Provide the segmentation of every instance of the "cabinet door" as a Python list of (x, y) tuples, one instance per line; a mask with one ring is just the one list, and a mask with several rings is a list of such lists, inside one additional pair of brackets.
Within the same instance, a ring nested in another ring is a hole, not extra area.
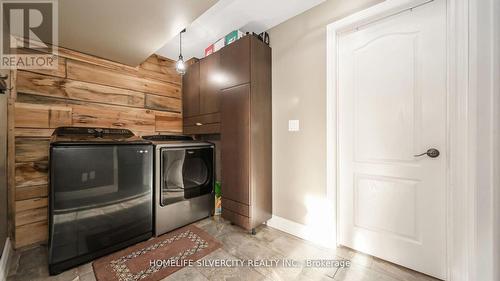
[(219, 100), (220, 80), (220, 53), (216, 52), (200, 61), (200, 114), (206, 114), (219, 112)]
[(220, 51), (221, 55), (221, 68), (222, 72), (221, 87), (223, 89), (239, 85), (250, 82), (250, 44), (251, 36), (246, 36), (225, 47)]
[(248, 205), (250, 204), (249, 189), (249, 141), (250, 127), (249, 129), (250, 116), (249, 112), (250, 108), (250, 88), (249, 83), (236, 87), (221, 91), (221, 160), (222, 182), (222, 197)]
[(200, 89), (199, 85), (200, 75), (200, 65), (198, 61), (188, 67), (187, 71), (183, 77), (183, 116), (187, 117), (199, 115), (200, 109)]

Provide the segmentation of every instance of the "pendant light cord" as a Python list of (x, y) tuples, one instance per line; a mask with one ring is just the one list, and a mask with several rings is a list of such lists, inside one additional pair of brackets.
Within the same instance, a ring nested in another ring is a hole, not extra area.
[(179, 35), (180, 37), (180, 42), (179, 40), (180, 44), (180, 48), (179, 46), (180, 54), (180, 58), (182, 58), (182, 33), (186, 32), (186, 31), (185, 27), (180, 33)]

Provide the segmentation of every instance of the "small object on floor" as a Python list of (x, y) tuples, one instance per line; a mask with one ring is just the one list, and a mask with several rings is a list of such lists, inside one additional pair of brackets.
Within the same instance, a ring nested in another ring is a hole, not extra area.
[[(187, 265), (181, 262), (190, 260), (195, 261), (203, 257), (221, 247), (221, 243), (201, 229), (193, 225), (189, 225), (161, 236), (135, 245), (103, 258), (96, 260), (93, 265), (97, 281), (118, 280), (122, 280), (123, 275), (132, 278), (126, 280), (159, 281)], [(162, 261), (179, 260), (174, 266), (169, 266)]]
[(252, 227), (251, 232), (252, 235), (256, 235), (256, 230), (257, 229), (253, 228)]

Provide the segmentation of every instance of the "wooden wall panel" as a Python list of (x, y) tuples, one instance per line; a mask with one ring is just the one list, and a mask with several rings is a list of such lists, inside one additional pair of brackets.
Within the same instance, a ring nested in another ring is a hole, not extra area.
[(174, 84), (151, 79), (148, 79), (127, 73), (122, 73), (85, 63), (73, 61), (67, 61), (67, 77), (70, 79), (111, 86), (120, 88), (136, 90), (137, 91), (178, 98), (181, 99), (181, 89), (179, 85)]
[(72, 108), (64, 107), (51, 107), (50, 111), (49, 120), (49, 127), (51, 128), (55, 128), (63, 126), (71, 126), (72, 124)]
[(146, 77), (181, 85), (182, 81), (182, 77), (176, 72), (175, 65), (176, 61), (169, 60), (156, 55), (152, 55), (144, 62), (140, 66), (138, 70), (139, 74), (143, 77)]
[[(66, 75), (66, 59), (62, 57), (57, 57), (56, 55), (58, 65), (57, 69), (30, 69), (30, 71), (37, 73), (43, 74), (60, 77), (65, 77)], [(24, 48), (17, 48), (15, 49), (17, 54), (33, 54), (33, 52), (35, 51)], [(42, 52), (36, 51), (34, 52), (37, 53), (41, 53), (42, 55)]]
[(148, 94), (146, 96), (145, 103), (145, 107), (149, 109), (152, 109), (164, 111), (181, 112), (182, 110), (182, 103), (181, 99), (160, 96)]
[(57, 61), (58, 61), (58, 68), (54, 70), (50, 69), (41, 69), (39, 70), (35, 69), (31, 69), (30, 71), (41, 74), (49, 75), (53, 76), (60, 77), (64, 78), (66, 75), (66, 60), (63, 58), (59, 57)]
[(42, 208), (31, 209), (24, 211), (16, 211), (16, 227), (42, 221), (47, 221), (48, 217), (48, 210), (47, 206)]
[(35, 199), (30, 199), (26, 200), (16, 201), (15, 208), (16, 212), (18, 212), (35, 209), (37, 208), (46, 207), (48, 206), (48, 199), (46, 198), (33, 198)]
[(38, 74), (25, 71), (20, 71), (18, 77), (18, 92), (23, 93), (68, 99), (88, 102), (97, 101), (108, 104), (119, 105), (142, 108), (144, 107), (144, 93), (84, 82), (77, 81), (56, 77)]
[(15, 168), (15, 182), (16, 188), (23, 187), (48, 184), (48, 162), (29, 162), (25, 163), (16, 163)]
[(30, 137), (34, 136), (39, 137), (50, 137), (53, 133), (54, 129), (52, 128), (16, 128), (14, 133), (16, 138), (17, 137)]
[(44, 185), (22, 187), (16, 188), (15, 193), (15, 199), (16, 201), (29, 199), (47, 197), (48, 195), (48, 185), (46, 184)]
[(35, 138), (16, 138), (15, 155), (15, 159), (16, 163), (28, 162), (43, 161), (48, 161), (49, 139)]
[(57, 70), (17, 70), (11, 74), (14, 89), (9, 100), (9, 114), (12, 126), (9, 132), (9, 166), (12, 170), (9, 174), (9, 189), (12, 195), (10, 202), (10, 224), (16, 248), (47, 242), (48, 233), (48, 206), (49, 188), (48, 175), (49, 141), (54, 129), (60, 126), (72, 126), (122, 128), (132, 129), (136, 134), (175, 133), (182, 133), (182, 119), (181, 78), (175, 71), (175, 61), (153, 55), (138, 67), (124, 65), (59, 47)]
[(18, 128), (26, 127), (30, 128), (34, 128), (38, 127), (43, 128), (49, 128), (49, 114), (50, 108), (47, 106), (29, 104), (15, 103), (15, 127)]
[(24, 103), (15, 103), (15, 124), (16, 128), (55, 128), (61, 126), (67, 126), (71, 125), (71, 108), (66, 107), (62, 106), (52, 106), (36, 104)]
[(89, 127), (127, 128), (136, 131), (146, 131), (155, 132), (155, 117), (153, 112), (145, 109), (127, 108), (123, 108), (114, 106), (100, 105), (73, 105), (73, 125), (78, 126)]
[(155, 122), (156, 126), (155, 128), (157, 132), (170, 132), (181, 133), (182, 131), (182, 114), (178, 113), (177, 113), (155, 112)]
[(16, 235), (15, 244), (14, 242), (15, 248), (19, 248), (47, 241), (48, 235), (48, 221), (47, 220), (38, 222), (21, 226), (15, 228)]

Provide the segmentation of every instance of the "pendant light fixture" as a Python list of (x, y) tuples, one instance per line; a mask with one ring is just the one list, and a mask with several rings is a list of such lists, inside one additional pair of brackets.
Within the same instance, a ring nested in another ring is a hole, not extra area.
[(180, 32), (179, 37), (180, 41), (179, 50), (180, 51), (179, 58), (176, 63), (176, 70), (179, 74), (184, 75), (186, 71), (186, 68), (185, 63), (183, 59), (182, 52), (182, 33), (186, 32), (186, 29), (184, 29)]

